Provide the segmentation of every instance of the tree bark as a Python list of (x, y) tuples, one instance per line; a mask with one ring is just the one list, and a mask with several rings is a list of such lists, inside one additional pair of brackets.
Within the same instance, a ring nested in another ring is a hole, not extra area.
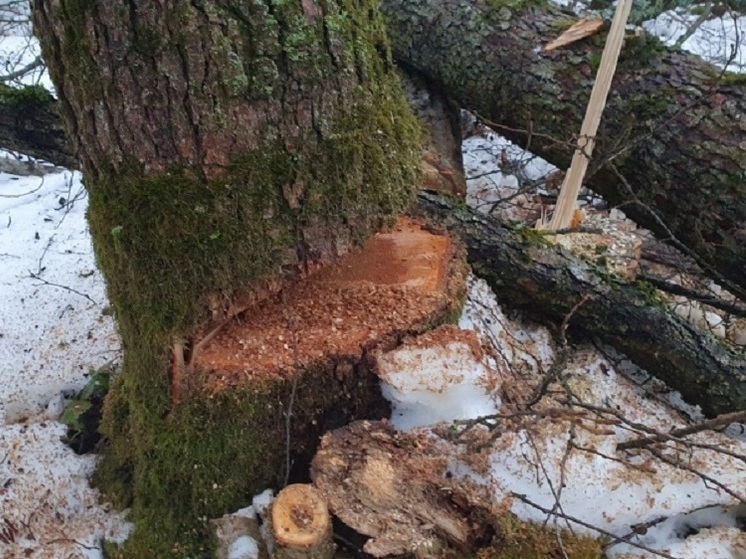
[[(627, 37), (605, 110), (586, 184), (637, 221), (670, 242), (674, 238), (693, 252), (707, 272), (746, 300), (746, 144), (743, 140), (746, 93), (742, 76), (720, 76), (719, 70), (695, 56), (663, 47), (657, 39), (649, 37)], [(475, 0), (382, 0), (396, 60), (440, 84), (459, 104), (501, 125), (499, 132), (563, 169), (568, 166), (576, 144), (572, 137), (580, 128), (606, 33), (548, 53), (539, 49), (576, 19), (557, 8), (504, 5)]]
[(644, 284), (627, 283), (619, 279), (600, 274), (596, 267), (569, 254), (563, 249), (551, 245), (534, 231), (510, 229), (496, 220), (441, 197), (423, 192), (419, 194), (417, 208), (423, 215), (461, 239), (467, 248), (469, 261), (475, 274), (487, 280), (500, 300), (542, 320), (553, 318), (559, 325), (569, 316), (570, 326), (619, 349), (639, 366), (680, 392), (688, 402), (700, 405), (707, 416), (746, 409), (746, 355), (721, 343), (677, 316)]
[[(204, 519), (240, 505), (244, 496), (278, 479), (265, 450), (280, 447), (276, 436), (295, 386), (288, 382), (265, 391), (252, 387), (173, 399), (171, 373), (199, 353), (206, 323), (234, 315), (237, 293), (248, 291), (259, 298), (359, 242), (406, 206), (416, 176), (420, 131), (404, 101), (375, 0), (277, 2), (272, 0), (190, 2), (34, 0), (35, 27), (56, 88), (69, 140), (84, 172), (90, 197), (89, 222), (99, 265), (105, 276), (125, 349), (123, 370), (107, 399), (103, 431), (109, 439), (96, 477), (122, 505), (132, 507), (137, 529), (123, 552), (127, 557), (193, 556), (203, 551)], [(562, 317), (590, 290), (593, 296), (573, 316), (574, 323), (600, 334), (690, 398), (704, 392), (708, 414), (744, 405), (744, 359), (726, 351), (647, 301), (633, 286), (604, 284), (588, 267), (553, 249), (526, 245), (520, 235), (442, 202), (432, 202), (431, 214), (451, 212), (452, 227), (463, 227), (475, 268), (522, 306)], [(712, 218), (717, 205), (737, 202), (738, 181), (706, 205), (701, 230), (733, 227), (737, 209)], [(493, 83), (489, 72), (480, 77), (493, 105), (504, 95), (513, 102), (523, 89), (505, 60), (502, 82)], [(737, 262), (738, 249), (691, 243), (718, 267), (721, 248)], [(533, 55), (527, 33), (510, 56), (529, 61)], [(573, 112), (576, 102), (566, 99), (556, 105), (557, 91), (547, 110)], [(732, 159), (720, 154), (714, 175), (730, 172)], [(423, 71), (457, 93), (459, 88), (423, 66)], [(588, 70), (581, 62), (567, 69), (567, 80)], [(539, 112), (546, 93), (536, 84), (534, 107)], [(678, 161), (664, 144), (663, 167)], [(435, 48), (417, 34), (411, 48)], [(695, 107), (704, 134), (712, 123)], [(694, 362), (711, 377), (693, 377)], [(498, 26), (513, 20), (498, 11)], [(538, 141), (539, 148), (552, 152), (548, 143)], [(318, 410), (306, 410), (315, 422)], [(686, 358), (675, 354), (683, 346)]]

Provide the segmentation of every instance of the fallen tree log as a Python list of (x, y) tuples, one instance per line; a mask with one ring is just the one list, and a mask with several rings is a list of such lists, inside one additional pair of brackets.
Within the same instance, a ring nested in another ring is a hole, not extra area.
[(63, 124), (58, 112), (59, 102), (37, 85), (20, 90), (14, 90), (6, 85), (0, 89), (0, 146), (5, 149), (15, 151), (59, 165), (74, 169), (78, 167), (74, 149), (64, 131)]
[(699, 405), (708, 416), (746, 409), (746, 354), (723, 344), (710, 335), (699, 330), (674, 314), (647, 284), (626, 282), (548, 242), (540, 233), (530, 229), (514, 229), (444, 197), (422, 191), (418, 196), (415, 213), (420, 213), (461, 240), (466, 247), (474, 273), (488, 281), (500, 301), (545, 321), (548, 317), (560, 324), (570, 315), (569, 325), (622, 351), (639, 366), (680, 392), (687, 401)]
[[(743, 76), (723, 76), (717, 68), (688, 53), (666, 48), (653, 37), (626, 39), (604, 114), (586, 184), (639, 223), (654, 231), (661, 238), (690, 250), (708, 274), (728, 287), (742, 299), (746, 297), (746, 144), (743, 140), (746, 99)], [(540, 49), (577, 19), (558, 9), (533, 3), (504, 5), (475, 0), (382, 0), (396, 60), (439, 84), (460, 105), (498, 123), (500, 133), (565, 170), (576, 146), (572, 135), (580, 128), (606, 33), (545, 53)]]

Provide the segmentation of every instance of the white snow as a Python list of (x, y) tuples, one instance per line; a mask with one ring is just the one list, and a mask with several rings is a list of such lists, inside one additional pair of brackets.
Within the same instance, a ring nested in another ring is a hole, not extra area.
[(391, 423), (398, 429), (406, 430), (425, 425), (431, 425), (455, 419), (471, 419), (496, 412), (496, 397), (488, 392), (485, 382), (492, 373), (485, 364), (477, 360), (468, 346), (464, 343), (452, 342), (438, 348), (402, 348), (379, 357), (377, 363), (382, 382), (382, 395), (392, 403)]
[(244, 535), (237, 538), (228, 548), (228, 559), (259, 559), (259, 547), (255, 539), (249, 536)]
[[(577, 404), (571, 411), (565, 403), (544, 401), (530, 419), (501, 429), (487, 464), (477, 464), (468, 449), (453, 447), (454, 470), (490, 486), (497, 503), (508, 502), (518, 517), (598, 535), (599, 530), (626, 540), (609, 546), (607, 557), (628, 559), (655, 557), (655, 550), (680, 559), (743, 559), (746, 555), (746, 444), (738, 425), (723, 433), (703, 432), (688, 437), (688, 444), (656, 446), (657, 458), (644, 449), (621, 451), (616, 448), (619, 443), (644, 437), (645, 433), (633, 427), (639, 424), (663, 433), (703, 417), (696, 407), (685, 405), (678, 394), (667, 389), (611, 350), (582, 346), (574, 349), (561, 378)], [(402, 367), (398, 373), (385, 371), (384, 394), (391, 399), (396, 427), (410, 429), (430, 424), (438, 434), (437, 423), (494, 414), (485, 410), (485, 400), (500, 406), (501, 397), (483, 392), (487, 384), (467, 371), (499, 372), (502, 396), (524, 401), (550, 367), (557, 353), (548, 329), (508, 319), (485, 282), (472, 277), (460, 327), (475, 329), (491, 352), (479, 363), (455, 368), (451, 356), (439, 363), (423, 355), (413, 360), (410, 349), (394, 349), (388, 361)], [(506, 143), (498, 137), (477, 137), (465, 142), (467, 176), (479, 176), (469, 184), (469, 199), (478, 205), (478, 198), (492, 202), (511, 194), (512, 184), (500, 173), (497, 162)], [(527, 177), (546, 171), (546, 163), (538, 161), (538, 170), (531, 161), (522, 171)], [(443, 404), (442, 396), (459, 393), (459, 402)], [(497, 210), (501, 216), (511, 215), (516, 209), (506, 205)], [(510, 405), (503, 405), (497, 411), (510, 416)], [(394, 390), (387, 385), (401, 376)], [(479, 395), (464, 393), (481, 387)], [(447, 386), (465, 381), (465, 386)]]
[[(106, 305), (103, 283), (95, 267), (84, 219), (85, 201), (77, 175), (58, 173), (43, 178), (31, 177), (0, 183), (0, 240), (2, 337), (3, 381), (0, 386), (4, 422), (0, 434), (7, 456), (0, 456), (1, 505), (0, 514), (21, 528), (15, 544), (3, 546), (4, 557), (100, 557), (100, 538), (123, 539), (129, 530), (121, 515), (97, 504), (98, 494), (86, 484), (95, 459), (77, 456), (59, 441), (66, 429), (55, 420), (61, 410), (60, 394), (81, 389), (88, 367), (99, 367), (118, 356), (118, 340), (110, 317), (103, 313)], [(491, 481), (497, 500), (515, 492), (541, 507), (553, 508), (558, 491), (563, 513), (681, 558), (743, 557), (743, 533), (734, 520), (745, 515), (729, 494), (687, 472), (656, 462), (654, 477), (644, 471), (652, 462), (641, 453), (630, 458), (615, 451), (617, 441), (635, 437), (619, 425), (602, 425), (599, 435), (593, 421), (564, 423), (549, 416), (511, 434), (503, 434), (486, 470), (474, 475)], [(454, 344), (439, 363), (430, 351), (386, 356), (389, 369), (387, 393), (394, 399), (396, 425), (404, 429), (456, 419), (466, 419), (495, 413), (501, 398), (488, 390), (485, 376), (500, 374), (514, 385), (516, 376), (531, 379), (547, 369), (555, 356), (548, 330), (509, 319), (500, 309), (485, 282), (472, 278), (460, 326), (476, 329), (493, 351), (480, 362), (462, 345)], [(582, 348), (568, 366), (567, 381), (585, 403), (602, 406), (612, 402), (630, 419), (664, 430), (683, 421), (670, 406), (647, 398), (637, 384), (615, 371), (614, 365), (592, 348)], [(688, 450), (687, 461), (743, 496), (746, 477), (743, 461), (710, 452)], [(726, 447), (735, 453), (746, 454), (746, 444), (721, 434), (705, 433), (691, 440)], [(513, 498), (513, 510), (525, 518), (544, 522), (546, 515), (530, 505)], [(609, 557), (648, 557), (626, 543), (610, 547)], [(596, 453), (573, 450), (563, 462), (574, 425), (574, 446), (594, 449)], [(256, 498), (251, 510), (260, 510), (271, 501), (271, 492)], [(643, 535), (634, 534), (631, 526), (656, 521)], [(29, 270), (45, 281), (69, 288), (51, 286), (30, 277)], [(712, 509), (684, 516), (707, 505)], [(469, 473), (467, 464), (457, 469)], [(603, 456), (622, 458), (621, 463)]]
[(85, 219), (86, 197), (78, 174), (64, 172), (44, 176), (13, 179), (0, 172), (0, 334), (0, 355), (9, 378), (0, 384), (0, 415), (6, 423), (13, 423), (42, 412), (56, 396), (78, 390), (85, 384), (89, 368), (97, 368), (118, 357), (119, 345), (112, 318), (106, 314), (107, 304), (103, 279), (96, 269)]
[[(746, 17), (735, 13), (727, 12), (719, 17), (712, 16), (701, 22), (694, 33), (684, 41), (680, 48), (699, 55), (706, 60), (722, 68), (735, 72), (746, 72)], [(666, 45), (674, 45), (681, 36), (694, 24), (698, 21), (700, 17), (678, 11), (666, 11), (655, 19), (644, 24), (645, 30), (661, 39)]]
[(102, 277), (96, 269), (85, 219), (86, 198), (78, 174), (63, 172), (43, 176), (14, 177), (0, 172), (0, 364), (0, 522), (7, 518), (16, 528), (15, 543), (0, 543), (0, 556), (9, 559), (17, 557), (44, 558), (101, 558), (100, 544), (102, 537), (122, 542), (129, 530), (122, 514), (98, 503), (98, 493), (87, 485), (96, 460), (91, 456), (78, 456), (60, 440), (67, 428), (57, 421), (63, 409), (62, 395), (79, 391), (86, 383), (88, 371), (119, 358), (119, 342), (111, 317), (105, 312), (107, 304)]

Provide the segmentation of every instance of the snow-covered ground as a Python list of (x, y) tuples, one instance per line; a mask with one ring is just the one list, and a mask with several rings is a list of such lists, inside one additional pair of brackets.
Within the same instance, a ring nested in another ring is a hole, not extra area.
[[(678, 11), (667, 11), (655, 19), (644, 24), (646, 31), (658, 37), (668, 45), (674, 45), (680, 42), (680, 47), (687, 51), (698, 54), (709, 61), (732, 72), (746, 72), (746, 18), (727, 12), (718, 17), (709, 14), (709, 17), (697, 16)], [(691, 28), (696, 28), (696, 32), (690, 33)]]
[(78, 174), (65, 171), (47, 175), (20, 177), (0, 173), (0, 531), (13, 532), (12, 542), (0, 542), (0, 557), (65, 558), (101, 557), (100, 538), (122, 539), (128, 531), (121, 515), (98, 503), (98, 495), (87, 483), (95, 465), (95, 456), (78, 456), (60, 440), (67, 428), (58, 421), (63, 408), (63, 396), (78, 392), (85, 384), (90, 369), (96, 369), (119, 357), (119, 341), (107, 305), (103, 280), (95, 265), (85, 219), (86, 196)]
[[(594, 535), (605, 534), (625, 538), (606, 549), (608, 558), (627, 559), (655, 557), (653, 550), (681, 559), (743, 559), (746, 555), (746, 442), (710, 430), (688, 438), (688, 444), (674, 444), (653, 448), (657, 456), (644, 450), (619, 451), (616, 444), (646, 436), (636, 425), (664, 432), (686, 423), (679, 411), (636, 381), (631, 363), (620, 364), (591, 345), (574, 348), (562, 375), (562, 383), (553, 384), (545, 398), (524, 417), (524, 409), (511, 408), (510, 402), (525, 400), (550, 369), (557, 353), (547, 328), (510, 319), (502, 311), (487, 284), (473, 277), (460, 327), (476, 330), (484, 346), (492, 350), (487, 359), (462, 358), (467, 351), (440, 351), (400, 348), (378, 364), (389, 381), (383, 394), (390, 395), (393, 403), (392, 425), (405, 430), (432, 424), (433, 409), (440, 411), (437, 421), (462, 421), (500, 413), (505, 417), (486, 422), (499, 432), (487, 457), (476, 458), (467, 435), (452, 450), (453, 469), (490, 487), (496, 503), (511, 502), (511, 510), (523, 519), (549, 523)], [(474, 443), (481, 446), (488, 433), (485, 427), (474, 430)], [(571, 393), (574, 406), (566, 406), (567, 393)]]

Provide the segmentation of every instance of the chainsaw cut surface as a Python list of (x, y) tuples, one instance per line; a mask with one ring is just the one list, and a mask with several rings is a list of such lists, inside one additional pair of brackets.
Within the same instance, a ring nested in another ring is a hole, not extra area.
[(289, 377), (293, 371), (324, 363), (357, 362), (366, 351), (379, 346), (391, 346), (407, 333), (418, 333), (442, 321), (457, 305), (463, 289), (463, 266), (454, 262), (453, 245), (448, 237), (430, 232), (413, 220), (402, 218), (391, 231), (374, 235), (364, 247), (287, 288), (282, 293), (251, 308), (224, 327), (195, 360), (193, 373), (203, 378), (205, 388), (212, 391), (253, 382)]

